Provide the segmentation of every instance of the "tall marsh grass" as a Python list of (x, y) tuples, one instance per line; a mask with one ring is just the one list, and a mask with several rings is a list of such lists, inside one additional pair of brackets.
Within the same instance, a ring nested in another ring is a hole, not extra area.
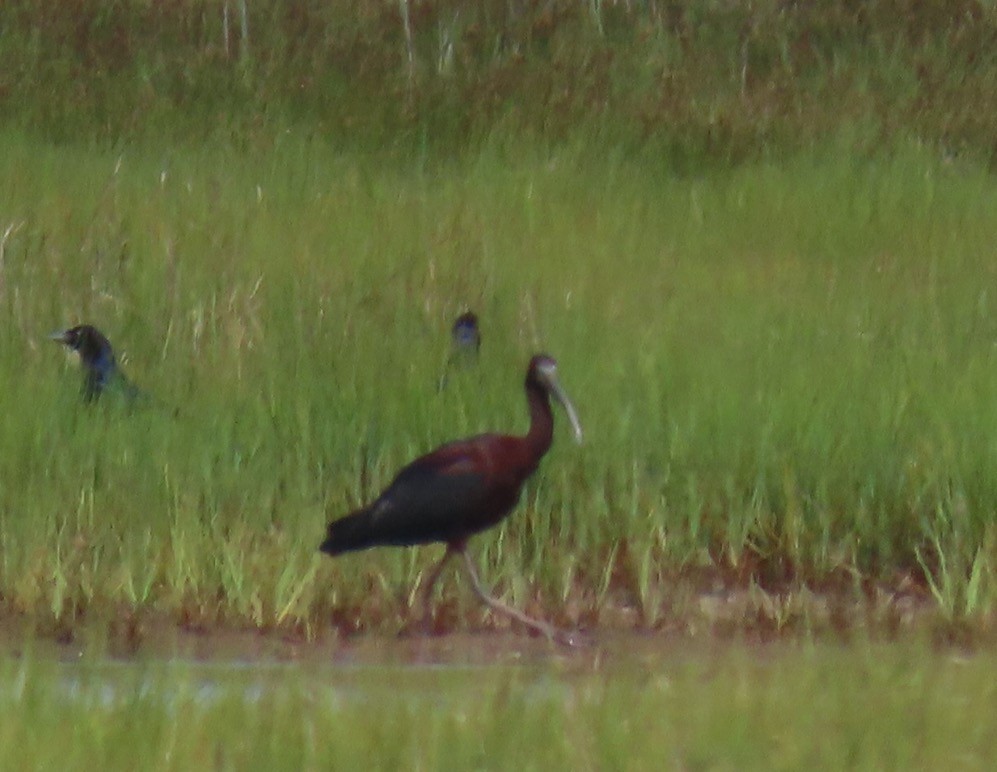
[[(994, 162), (992, 93), (997, 82), (997, 15), (992, 4), (978, 0), (895, 0), (725, 3), (700, 0), (631, 3), (552, 0), (543, 3), (485, 0), (471, 4), (451, 0), (335, 2), (328, 0), (259, 0), (249, 3), (190, 0), (153, 4), (137, 0), (75, 0), (68, 6), (37, 0), (8, 0), (0, 8), (0, 123), (60, 142), (201, 141), (206, 138), (235, 140), (250, 151), (290, 127), (307, 130), (338, 146), (404, 157), (417, 152), (446, 157), (476, 147), (496, 134), (557, 145), (582, 133), (630, 153), (663, 156), (688, 173), (805, 150), (855, 125), (864, 125), (863, 144), (874, 149), (891, 148), (898, 135), (911, 134), (937, 149)], [(245, 26), (235, 18), (238, 5), (248, 10)]]
[[(530, 354), (542, 349), (555, 355), (586, 426), (586, 445), (575, 448), (559, 423), (554, 446), (508, 525), (473, 542), (499, 592), (568, 622), (595, 618), (612, 601), (635, 606), (646, 621), (661, 618), (663, 591), (678, 572), (706, 567), (761, 582), (821, 581), (836, 572), (887, 581), (898, 572), (923, 579), (955, 617), (993, 610), (997, 437), (997, 317), (994, 312), (997, 185), (972, 166), (943, 160), (914, 142), (865, 159), (836, 144), (776, 164), (760, 163), (688, 177), (582, 147), (509, 153), (497, 146), (449, 163), (387, 164), (290, 132), (249, 154), (226, 142), (191, 148), (128, 147), (117, 152), (47, 144), (6, 133), (0, 142), (0, 232), (8, 230), (0, 273), (0, 596), (5, 609), (56, 621), (128, 610), (168, 613), (186, 622), (226, 620), (255, 625), (378, 627), (404, 610), (435, 551), (381, 550), (328, 562), (314, 553), (326, 521), (370, 499), (405, 461), (440, 442), (483, 430), (525, 430), (522, 378)], [(81, 320), (95, 323), (109, 335), (129, 376), (162, 404), (130, 414), (108, 403), (86, 410), (78, 399), (79, 373), (46, 333)], [(465, 306), (479, 312), (485, 337), (480, 365), (437, 394), (450, 321)], [(441, 602), (473, 615), (470, 595), (443, 592)]]

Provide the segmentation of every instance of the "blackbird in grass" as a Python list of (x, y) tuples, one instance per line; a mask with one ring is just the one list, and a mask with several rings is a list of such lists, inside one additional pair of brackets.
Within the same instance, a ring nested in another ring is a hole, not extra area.
[(455, 321), (452, 328), (452, 339), (455, 356), (462, 356), (471, 359), (477, 356), (481, 345), (481, 336), (478, 324), (478, 317), (473, 311), (467, 311), (459, 316)]
[(451, 369), (469, 367), (476, 363), (481, 345), (481, 335), (476, 314), (470, 310), (463, 313), (454, 321), (451, 332), (451, 340), (452, 348), (437, 390), (441, 391), (446, 387)]
[(130, 406), (141, 396), (141, 392), (127, 379), (118, 365), (111, 345), (107, 337), (92, 325), (84, 324), (51, 334), (50, 339), (61, 343), (78, 354), (84, 375), (82, 397), (86, 403), (93, 403), (104, 394), (115, 394)]

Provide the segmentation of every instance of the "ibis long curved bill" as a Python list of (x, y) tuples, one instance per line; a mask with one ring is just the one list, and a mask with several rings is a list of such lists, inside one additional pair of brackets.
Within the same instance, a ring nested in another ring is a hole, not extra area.
[(583, 440), (583, 432), (576, 408), (571, 400), (557, 379), (555, 374), (551, 373), (546, 380), (547, 385), (551, 394), (561, 405), (564, 409), (571, 424), (574, 438), (577, 443), (581, 444)]

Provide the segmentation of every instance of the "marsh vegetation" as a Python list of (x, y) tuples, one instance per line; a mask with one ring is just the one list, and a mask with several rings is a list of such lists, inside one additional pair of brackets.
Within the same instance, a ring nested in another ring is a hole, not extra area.
[[(631, 624), (654, 627), (672, 617), (683, 576), (716, 589), (834, 589), (859, 599), (902, 587), (938, 605), (948, 617), (987, 616), (993, 602), (995, 474), (993, 263), (996, 188), (988, 174), (907, 145), (884, 159), (851, 160), (842, 149), (681, 179), (574, 151), (512, 160), (488, 153), (440, 168), (384, 168), (289, 134), (267, 153), (178, 153), (168, 160), (143, 150), (77, 152), (8, 135), (0, 191), (12, 228), (4, 253), (3, 413), (3, 602), (8, 611), (55, 622), (93, 613), (167, 613), (179, 621), (297, 628), (392, 629), (436, 551), (384, 550), (322, 563), (315, 552), (326, 519), (369, 500), (407, 460), (445, 440), (487, 430), (521, 431), (525, 424), (520, 372), (534, 350), (555, 351), (591, 438), (575, 449), (563, 431), (508, 526), (472, 544), (501, 593), (572, 624), (598, 625), (604, 608), (627, 607)], [(82, 409), (77, 368), (44, 334), (79, 319), (101, 320), (133, 379), (172, 409), (116, 410), (112, 403)], [(448, 351), (448, 322), (464, 304), (479, 309), (490, 331), (477, 367), (436, 392)], [(461, 594), (442, 593), (441, 624), (481, 622)]]
[[(298, 768), (350, 763), (348, 736), (368, 735), (382, 765), (528, 766), (527, 757), (571, 768), (651, 765), (665, 736), (676, 766), (936, 766), (993, 698), (986, 676), (997, 594), (997, 280), (997, 183), (993, 180), (997, 15), (980, 2), (638, 3), (261, 2), (248, 4), (244, 38), (237, 3), (8, 0), (0, 19), (0, 634), (18, 641), (106, 638), (115, 654), (143, 652), (165, 628), (196, 634), (243, 630), (310, 645), (353, 645), (353, 633), (393, 634), (407, 621), (438, 550), (382, 550), (326, 561), (315, 552), (328, 520), (370, 500), (407, 461), (444, 441), (480, 432), (525, 430), (521, 374), (534, 351), (553, 353), (586, 427), (586, 445), (574, 448), (564, 427), (507, 524), (472, 541), (473, 557), (500, 598), (554, 623), (593, 634), (654, 633), (658, 640), (819, 640), (820, 655), (797, 652), (768, 672), (738, 646), (656, 680), (595, 671), (537, 698), (527, 672), (470, 678), (451, 687), (454, 710), (425, 711), (402, 695), (366, 718), (292, 679), (258, 702), (237, 695), (203, 703), (178, 670), (113, 694), (64, 702), (58, 667), (45, 657), (3, 660), (0, 739), (12, 766), (101, 758), (112, 768), (123, 740), (175, 765), (233, 767), (279, 757)], [(129, 379), (155, 399), (138, 409), (80, 402), (80, 371), (46, 335), (85, 321), (106, 332)], [(459, 577), (448, 576), (431, 610), (436, 632), (493, 632), (506, 624), (481, 610)], [(468, 308), (478, 314), (484, 338), (474, 366), (453, 372), (440, 392), (454, 318)], [(969, 760), (994, 755), (982, 729), (962, 744)], [(952, 657), (951, 642), (984, 649), (966, 662)], [(943, 650), (910, 650), (925, 631)], [(161, 678), (181, 683), (164, 702)], [(180, 713), (200, 719), (178, 731)]]

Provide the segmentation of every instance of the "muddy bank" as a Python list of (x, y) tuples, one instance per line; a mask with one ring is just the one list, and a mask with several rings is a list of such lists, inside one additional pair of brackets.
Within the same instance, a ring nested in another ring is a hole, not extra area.
[(885, 640), (924, 638), (940, 646), (974, 647), (997, 644), (997, 625), (993, 614), (980, 614), (970, 619), (953, 619), (942, 612), (931, 596), (915, 588), (888, 590), (882, 587), (871, 593), (819, 592), (805, 588), (777, 591), (754, 588), (692, 592), (677, 587), (662, 614), (650, 624), (626, 603), (609, 604), (596, 615), (581, 615), (576, 619), (552, 618), (563, 629), (578, 630), (579, 647), (565, 647), (518, 628), (475, 607), (437, 609), (428, 631), (401, 622), (364, 629), (361, 619), (337, 613), (325, 623), (260, 629), (235, 621), (201, 619), (195, 624), (185, 617), (157, 611), (119, 610), (115, 613), (80, 613), (53, 621), (9, 612), (0, 615), (0, 653), (14, 657), (26, 652), (68, 661), (91, 655), (121, 658), (179, 658), (183, 660), (268, 663), (422, 664), (478, 665), (569, 658), (575, 661), (597, 661), (600, 657), (639, 656), (643, 650), (660, 657), (663, 648), (678, 653), (688, 648), (737, 643), (752, 645), (808, 639), (846, 642), (854, 638)]

